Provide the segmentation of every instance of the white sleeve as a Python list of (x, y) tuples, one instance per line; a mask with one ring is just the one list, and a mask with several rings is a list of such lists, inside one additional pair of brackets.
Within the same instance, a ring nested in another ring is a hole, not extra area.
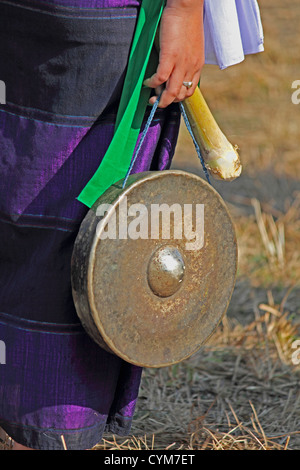
[(205, 44), (205, 62), (208, 64), (217, 64), (221, 69), (242, 62), (247, 54), (255, 54), (264, 50), (264, 44), (263, 30), (258, 3), (256, 0), (204, 0), (204, 22)]

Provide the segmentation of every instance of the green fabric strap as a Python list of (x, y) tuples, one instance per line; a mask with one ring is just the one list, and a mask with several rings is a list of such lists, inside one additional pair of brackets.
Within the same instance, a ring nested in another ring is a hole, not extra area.
[(146, 70), (150, 77), (155, 70), (158, 62), (158, 57), (153, 48), (154, 39), (164, 6), (166, 0), (143, 0), (141, 5), (135, 33), (129, 58), (128, 66), (117, 116), (114, 136), (106, 153), (100, 165), (80, 194), (77, 199), (90, 208), (103, 193), (113, 184), (126, 176), (132, 157), (146, 109), (151, 90), (143, 86)]

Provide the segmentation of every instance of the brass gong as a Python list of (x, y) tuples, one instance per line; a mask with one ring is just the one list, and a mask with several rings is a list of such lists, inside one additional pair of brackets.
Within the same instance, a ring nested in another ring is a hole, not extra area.
[(178, 170), (146, 172), (130, 175), (124, 189), (121, 181), (111, 186), (97, 201), (87, 214), (81, 225), (74, 247), (72, 262), (72, 285), (74, 302), (79, 317), (88, 334), (104, 349), (117, 355), (129, 363), (145, 367), (161, 367), (180, 362), (195, 353), (213, 333), (228, 307), (235, 283), (237, 264), (237, 244), (233, 224), (225, 204), (220, 196), (206, 181), (194, 174)]

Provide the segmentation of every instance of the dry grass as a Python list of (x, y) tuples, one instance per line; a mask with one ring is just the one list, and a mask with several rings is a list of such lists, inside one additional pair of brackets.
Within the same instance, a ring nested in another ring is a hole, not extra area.
[(124, 438), (106, 436), (96, 449), (133, 450), (205, 450), (291, 450), (300, 448), (300, 366), (292, 363), (293, 343), (299, 335), (298, 325), (294, 323), (292, 313), (285, 310), (286, 296), (279, 305), (275, 305), (270, 291), (268, 292), (269, 302), (258, 306), (255, 319), (245, 327), (236, 320), (225, 318), (222, 325), (207, 345), (198, 353), (188, 360), (171, 367), (155, 370), (145, 370), (131, 436)]
[[(263, 210), (261, 202), (257, 198), (253, 198), (243, 202), (253, 208), (253, 215), (234, 217), (237, 235), (239, 251), (239, 274), (250, 279), (253, 286), (258, 286), (274, 284), (289, 285), (297, 282), (300, 278), (300, 191), (286, 208), (285, 213), (277, 210), (275, 215), (271, 209)], [(232, 196), (232, 200), (236, 197)]]

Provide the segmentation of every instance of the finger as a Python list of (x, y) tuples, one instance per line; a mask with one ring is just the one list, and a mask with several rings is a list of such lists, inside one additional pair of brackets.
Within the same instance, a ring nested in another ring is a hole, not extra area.
[[(195, 73), (191, 81), (192, 81), (193, 84), (191, 88), (186, 89), (186, 98), (187, 98), (193, 95), (199, 83), (201, 75), (201, 70), (199, 70), (199, 71)], [(184, 80), (187, 81), (189, 80)]]
[(159, 96), (161, 95), (164, 88), (164, 86), (162, 85), (156, 88), (155, 89), (155, 95), (152, 96), (149, 100), (149, 104), (152, 105), (153, 105)]
[(158, 96), (162, 94), (160, 93), (162, 93), (164, 89), (164, 85), (161, 85), (155, 88), (155, 94)]
[[(177, 95), (174, 99), (173, 101), (175, 102), (179, 102), (184, 101), (184, 99), (188, 98), (193, 95), (198, 85), (200, 79), (201, 73), (201, 71), (197, 71), (199, 72), (196, 72), (192, 80), (189, 79), (191, 75), (186, 75), (184, 80), (182, 80), (187, 82), (191, 81), (193, 83), (191, 88), (187, 88), (186, 86), (182, 84), (180, 90)], [(149, 101), (150, 104), (153, 105), (163, 89), (163, 87), (158, 87), (156, 90), (156, 96), (152, 96)], [(164, 100), (160, 100), (160, 105), (158, 106), (163, 107), (167, 106), (165, 99)]]
[(156, 73), (154, 74), (149, 78), (144, 80), (143, 85), (152, 88), (156, 88), (163, 84), (167, 82), (172, 72), (173, 66), (171, 62), (166, 61), (162, 64), (161, 62), (158, 66)]
[(151, 96), (151, 98), (149, 100), (149, 104), (152, 105), (153, 105), (159, 96), (161, 96), (163, 89), (164, 91), (164, 86), (162, 85), (156, 88), (155, 89), (155, 95)]
[(196, 73), (195, 74), (192, 80), (190, 80), (190, 75), (187, 75), (184, 80), (184, 81), (188, 82), (192, 81), (192, 87), (188, 88), (184, 85), (183, 84), (180, 93), (174, 101), (177, 102), (183, 101), (184, 99), (188, 98), (193, 95), (198, 85), (200, 79), (201, 73), (201, 71), (200, 71)]
[(187, 90), (186, 86), (182, 85), (180, 92), (176, 98), (175, 97), (174, 102), (180, 102), (184, 100), (185, 98), (186, 100), (187, 94)]
[(177, 98), (180, 93), (182, 89), (182, 84), (184, 76), (184, 74), (182, 73), (180, 68), (175, 68), (166, 84), (166, 87), (162, 94), (160, 101), (159, 106), (163, 108), (167, 106), (173, 102)]

